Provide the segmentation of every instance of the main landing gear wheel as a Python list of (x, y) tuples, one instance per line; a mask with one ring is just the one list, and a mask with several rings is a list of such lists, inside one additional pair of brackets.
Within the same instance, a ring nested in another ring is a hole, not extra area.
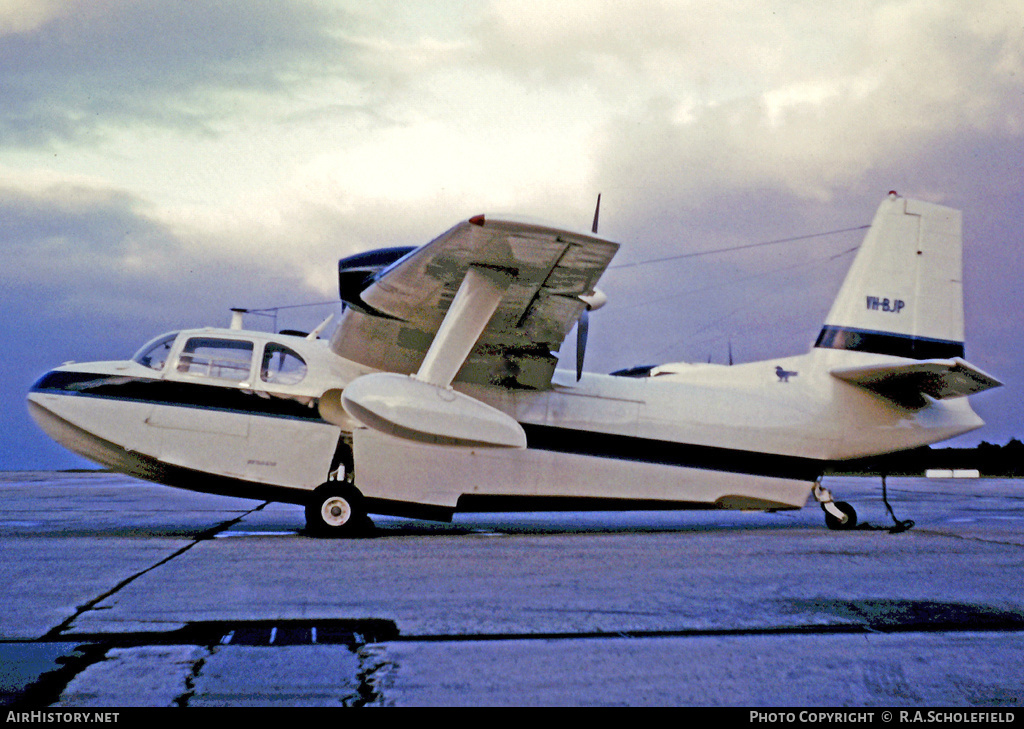
[(306, 527), (310, 534), (320, 537), (345, 537), (366, 536), (372, 532), (373, 524), (365, 510), (363, 497), (355, 487), (342, 482), (328, 482), (317, 488), (311, 496), (305, 507)]

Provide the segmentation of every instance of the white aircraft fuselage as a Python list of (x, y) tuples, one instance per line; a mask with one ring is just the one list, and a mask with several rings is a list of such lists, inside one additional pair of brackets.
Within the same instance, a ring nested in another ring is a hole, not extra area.
[[(143, 478), (188, 489), (306, 505), (310, 524), (328, 533), (355, 514), (380, 513), (448, 520), (456, 510), (684, 508), (790, 509), (803, 507), (822, 474), (839, 462), (913, 448), (957, 436), (983, 425), (964, 396), (1000, 384), (963, 361), (962, 309), (959, 287), (959, 216), (945, 209), (890, 197), (882, 207), (815, 346), (799, 356), (733, 365), (675, 363), (613, 376), (557, 371), (545, 388), (520, 388), (476, 382), (426, 383), (413, 372), (381, 375), (383, 368), (341, 356), (338, 341), (231, 328), (186, 330), (156, 338), (130, 360), (67, 364), (44, 375), (28, 394), (29, 411), (45, 432), (69, 449), (107, 467)], [(474, 420), (445, 414), (452, 403), (465, 403), (495, 417), (524, 436), (525, 447), (449, 435)], [(424, 415), (416, 431), (394, 425), (373, 403)], [(935, 275), (903, 266), (921, 264), (924, 252), (942, 262)], [(375, 400), (345, 394), (358, 381), (371, 384)], [(941, 251), (920, 244), (935, 228)], [(877, 252), (906, 238), (905, 253)], [(899, 227), (914, 216), (912, 237)]]

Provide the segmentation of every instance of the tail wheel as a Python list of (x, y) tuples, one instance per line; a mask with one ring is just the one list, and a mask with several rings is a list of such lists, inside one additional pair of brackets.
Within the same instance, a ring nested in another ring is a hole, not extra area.
[(834, 502), (833, 506), (844, 514), (846, 518), (845, 521), (825, 510), (825, 521), (828, 528), (832, 530), (850, 530), (855, 528), (857, 524), (857, 515), (853, 506), (846, 502)]
[(365, 510), (363, 497), (356, 488), (348, 484), (337, 482), (329, 482), (317, 488), (313, 493), (305, 508), (306, 526), (308, 532), (316, 536), (327, 537), (344, 537), (361, 536), (369, 533), (373, 525)]

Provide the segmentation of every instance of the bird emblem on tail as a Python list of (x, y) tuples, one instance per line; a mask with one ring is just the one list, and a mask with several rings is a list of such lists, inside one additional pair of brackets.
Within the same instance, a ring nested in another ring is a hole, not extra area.
[(799, 375), (797, 371), (789, 371), (784, 369), (780, 366), (776, 366), (775, 372), (778, 377), (780, 382), (789, 382), (789, 378)]

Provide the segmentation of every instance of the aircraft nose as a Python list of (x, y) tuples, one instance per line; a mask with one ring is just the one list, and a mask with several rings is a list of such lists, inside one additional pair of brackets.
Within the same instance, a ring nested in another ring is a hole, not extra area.
[(52, 437), (60, 443), (60, 439), (53, 431), (54, 421), (60, 419), (54, 411), (60, 393), (65, 392), (67, 382), (66, 373), (56, 369), (46, 373), (37, 379), (30, 388), (27, 394), (27, 405), (29, 413), (35, 422)]
[(37, 379), (30, 388), (29, 393), (29, 398), (32, 399), (32, 396), (36, 393), (50, 388), (57, 372), (57, 370), (50, 370)]
[(44, 390), (38, 388), (39, 383), (43, 382), (47, 376), (44, 375), (28, 393), (26, 403), (29, 415), (39, 428), (45, 432), (50, 438), (68, 448), (68, 428), (69, 424), (54, 411), (53, 395), (47, 396)]
[(74, 374), (62, 369), (53, 369), (37, 379), (30, 388), (27, 397), (29, 403), (44, 407), (46, 403), (53, 402), (54, 398), (60, 395), (73, 394)]
[(46, 410), (45, 405), (46, 398), (44, 394), (50, 389), (53, 379), (54, 371), (51, 370), (37, 379), (28, 390), (27, 397), (27, 403), (28, 409), (34, 420), (38, 421), (37, 413), (39, 409)]
[(76, 366), (66, 364), (45, 373), (34, 382), (27, 395), (27, 406), (30, 414), (37, 424), (52, 438), (66, 447), (70, 447), (67, 442), (69, 429), (76, 426), (80, 429), (89, 419), (88, 398), (79, 397), (102, 376), (96, 374), (88, 364)]
[(92, 385), (103, 378), (87, 366), (76, 368), (64, 366), (46, 373), (33, 384), (27, 396), (28, 412), (37, 425), (53, 440), (69, 450), (102, 465), (109, 465), (113, 462), (111, 454), (117, 451), (104, 429), (109, 430), (105, 409), (97, 406), (97, 398), (82, 395)]

